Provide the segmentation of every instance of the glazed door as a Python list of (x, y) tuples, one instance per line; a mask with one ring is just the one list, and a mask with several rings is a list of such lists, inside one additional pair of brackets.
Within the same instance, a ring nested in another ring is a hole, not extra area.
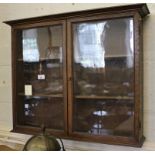
[(134, 98), (135, 95), (134, 86), (134, 21), (133, 17), (120, 17), (122, 18), (104, 19), (95, 19), (91, 20), (91, 18), (68, 21), (68, 30), (70, 30), (71, 36), (70, 44), (68, 48), (69, 54), (72, 59), (69, 63), (68, 68), (72, 67), (69, 71), (69, 89), (68, 93), (72, 95), (69, 96), (69, 108), (70, 118), (69, 122), (70, 128), (70, 135), (87, 139), (91, 137), (94, 139), (100, 139), (107, 137), (134, 137), (134, 110), (135, 105)]
[[(64, 40), (66, 34), (65, 29), (65, 21), (61, 22), (56, 22), (53, 24), (48, 25), (35, 28), (30, 28), (18, 30), (18, 37), (20, 41), (20, 46), (18, 46), (17, 61), (17, 71), (16, 80), (17, 86), (16, 91), (16, 97), (18, 102), (16, 120), (17, 128), (21, 126), (31, 126), (31, 128), (35, 127), (39, 127), (43, 124), (47, 129), (51, 129), (56, 132), (66, 132), (67, 128), (67, 122), (66, 124), (67, 115), (66, 110), (67, 112), (66, 83), (66, 60), (65, 47), (66, 49), (65, 38)], [(18, 80), (20, 82), (18, 85)]]

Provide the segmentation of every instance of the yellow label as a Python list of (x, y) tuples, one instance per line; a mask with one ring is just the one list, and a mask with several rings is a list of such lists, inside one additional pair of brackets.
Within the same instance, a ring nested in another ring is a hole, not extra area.
[(32, 95), (32, 85), (25, 85), (25, 95)]

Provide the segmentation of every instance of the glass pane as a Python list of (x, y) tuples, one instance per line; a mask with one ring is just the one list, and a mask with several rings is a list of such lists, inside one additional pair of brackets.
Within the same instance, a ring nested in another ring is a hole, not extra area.
[(63, 35), (62, 31), (63, 29), (61, 25), (56, 26), (44, 27), (32, 29), (27, 29), (22, 31), (22, 55), (19, 54), (18, 62), (21, 67), (22, 65), (21, 75), (19, 79), (23, 81), (22, 85), (18, 87), (18, 96), (24, 105), (20, 107), (21, 109), (21, 113), (23, 113), (23, 120), (21, 123), (25, 125), (37, 126), (41, 126), (43, 123), (46, 127), (56, 129), (64, 129), (64, 98), (63, 89), (64, 91), (63, 82), (63, 71), (62, 50), (63, 52), (62, 45), (62, 41)]
[(75, 131), (101, 135), (133, 136), (133, 130), (134, 126), (133, 122), (134, 114), (134, 69), (133, 24), (133, 18), (123, 18), (119, 19), (109, 20), (94, 22), (74, 24), (73, 27), (73, 36), (74, 58), (74, 92), (73, 121), (73, 130)]
[(62, 110), (63, 104), (63, 100), (62, 98), (46, 97), (37, 97), (31, 98), (25, 97), (24, 100), (24, 121), (26, 125), (39, 126), (37, 125), (43, 124), (48, 128), (58, 129), (62, 129), (64, 125), (63, 118), (63, 108)]

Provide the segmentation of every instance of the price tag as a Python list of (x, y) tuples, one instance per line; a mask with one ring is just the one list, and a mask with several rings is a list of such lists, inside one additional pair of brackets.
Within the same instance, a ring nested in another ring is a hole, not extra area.
[(38, 80), (45, 80), (45, 74), (38, 74)]

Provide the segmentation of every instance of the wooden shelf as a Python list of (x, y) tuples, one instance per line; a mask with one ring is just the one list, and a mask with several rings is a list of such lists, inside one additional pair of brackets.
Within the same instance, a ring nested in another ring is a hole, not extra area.
[(28, 98), (38, 98), (49, 97), (62, 98), (63, 96), (63, 94), (38, 94), (40, 93), (31, 95), (26, 95), (23, 93), (19, 93), (18, 95), (27, 97)]
[(40, 58), (39, 61), (24, 61), (23, 58), (18, 58), (17, 60), (21, 62), (30, 63), (37, 63), (46, 61), (50, 61), (55, 60), (53, 61), (57, 60), (58, 61), (59, 60), (60, 62), (60, 59), (54, 59), (44, 58)]
[(78, 95), (74, 97), (77, 99), (116, 99), (129, 100), (134, 99), (134, 97), (122, 96), (102, 96), (90, 95), (86, 95), (88, 96), (84, 95), (86, 96)]
[(107, 55), (104, 57), (105, 59), (108, 58), (124, 58), (133, 57), (132, 53), (131, 55)]

